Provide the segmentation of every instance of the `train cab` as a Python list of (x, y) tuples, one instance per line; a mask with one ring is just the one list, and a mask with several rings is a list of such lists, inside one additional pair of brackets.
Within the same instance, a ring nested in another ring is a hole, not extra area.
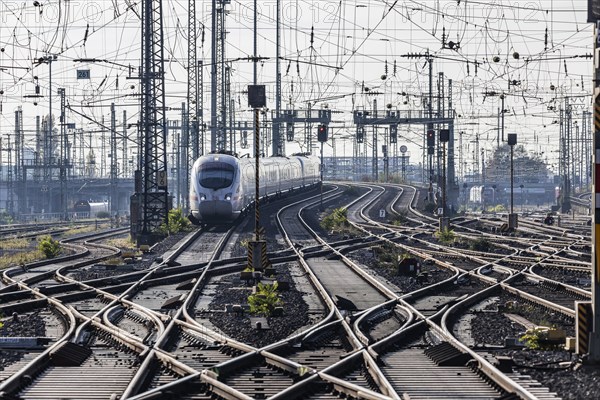
[(238, 159), (233, 156), (218, 154), (202, 157), (197, 160), (193, 168), (190, 197), (191, 213), (192, 220), (214, 223), (229, 223), (240, 215), (236, 209), (238, 199), (240, 176)]

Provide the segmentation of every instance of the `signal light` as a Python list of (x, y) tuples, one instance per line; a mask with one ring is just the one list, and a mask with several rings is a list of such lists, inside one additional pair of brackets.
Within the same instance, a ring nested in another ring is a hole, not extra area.
[(427, 153), (428, 155), (432, 155), (434, 154), (435, 140), (435, 131), (433, 130), (428, 130), (427, 133)]
[(323, 124), (320, 124), (318, 127), (317, 138), (319, 142), (326, 142), (328, 139), (328, 129), (327, 125)]

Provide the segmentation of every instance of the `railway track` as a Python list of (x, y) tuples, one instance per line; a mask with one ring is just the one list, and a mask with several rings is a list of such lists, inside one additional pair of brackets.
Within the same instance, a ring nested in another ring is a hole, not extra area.
[[(568, 330), (572, 328), (573, 300), (587, 298), (586, 288), (558, 281), (544, 271), (557, 269), (561, 263), (574, 263), (573, 270), (585, 278), (585, 237), (562, 229), (560, 237), (533, 224), (524, 228), (525, 239), (494, 235), (495, 221), (455, 219), (455, 234), (467, 244), (482, 236), (494, 243), (485, 252), (452, 246), (433, 238), (437, 221), (415, 211), (412, 205), (420, 195), (413, 187), (393, 185), (358, 185), (352, 189), (341, 183), (324, 192), (324, 208), (346, 208), (354, 233), (326, 232), (318, 224), (321, 200), (318, 196), (296, 198), (277, 213), (276, 222), (280, 233), (269, 233), (269, 240), (278, 243), (270, 254), (278, 281), (283, 277), (307, 306), (303, 325), (276, 340), (248, 340), (235, 329), (229, 330), (227, 321), (247, 321), (245, 305), (214, 303), (224, 291), (241, 293), (241, 302), (256, 283), (241, 280), (247, 257), (236, 255), (236, 244), (245, 237), (244, 228), (195, 231), (154, 262), (148, 269), (81, 281), (76, 270), (111, 254), (107, 246), (96, 247), (98, 253), (84, 253), (94, 246), (89, 239), (73, 244), (77, 260), (64, 260), (54, 265), (6, 271), (4, 278), (10, 285), (0, 289), (8, 314), (22, 303), (21, 316), (36, 309), (56, 316), (46, 329), (53, 332), (51, 342), (44, 349), (28, 352), (0, 375), (0, 390), (6, 398), (51, 398), (58, 390), (63, 398), (105, 398), (150, 399), (166, 397), (203, 399), (216, 398), (338, 398), (345, 397), (378, 399), (421, 398), (456, 398), (467, 393), (470, 398), (557, 398), (525, 374), (502, 372), (494, 365), (494, 353), (478, 347), (469, 333), (470, 323), (495, 304), (526, 301), (538, 312), (521, 318), (524, 324), (549, 308), (558, 315), (556, 321)], [(385, 252), (391, 248), (419, 261), (426, 276), (418, 281), (364, 265), (368, 253)], [(249, 325), (254, 336), (259, 336), (264, 324), (277, 321), (258, 318)], [(67, 382), (73, 366), (84, 373)], [(504, 318), (501, 312), (488, 313), (493, 320)], [(443, 382), (444, 390), (433, 384)], [(88, 381), (90, 390), (81, 389)]]

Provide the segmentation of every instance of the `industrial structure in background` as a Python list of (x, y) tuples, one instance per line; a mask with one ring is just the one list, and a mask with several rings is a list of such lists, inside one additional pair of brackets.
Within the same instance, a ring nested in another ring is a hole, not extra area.
[[(227, 151), (238, 154), (253, 153), (254, 115), (236, 110), (235, 93), (231, 82), (235, 62), (254, 62), (255, 84), (257, 65), (264, 57), (258, 57), (256, 13), (253, 57), (245, 59), (227, 59), (227, 24), (229, 0), (212, 0), (210, 63), (199, 59), (197, 51), (205, 46), (205, 26), (198, 21), (195, 1), (188, 0), (187, 98), (176, 108), (165, 110), (164, 68), (159, 43), (162, 36), (162, 7), (160, 1), (142, 2), (142, 69), (128, 67), (129, 79), (139, 82), (141, 114), (129, 104), (104, 104), (102, 120), (95, 120), (77, 111), (66, 89), (49, 82), (48, 91), (43, 94), (38, 83), (34, 92), (25, 96), (41, 104), (48, 103), (48, 115), (26, 115), (21, 109), (15, 110), (14, 129), (0, 138), (0, 207), (11, 220), (51, 218), (70, 218), (76, 201), (108, 202), (112, 215), (131, 215), (133, 233), (149, 236), (165, 221), (169, 207), (187, 208), (190, 168), (196, 158), (211, 151)], [(428, 84), (420, 95), (423, 100), (411, 109), (402, 109), (391, 103), (382, 106), (378, 96), (386, 94), (363, 85), (360, 92), (370, 106), (354, 108), (351, 121), (343, 120), (341, 112), (331, 109), (323, 102), (305, 102), (301, 108), (283, 107), (280, 62), (280, 3), (276, 1), (276, 80), (266, 91), (274, 98), (274, 110), (262, 110), (259, 121), (261, 137), (259, 151), (262, 156), (285, 155), (287, 142), (307, 152), (318, 154), (318, 126), (328, 126), (329, 140), (324, 146), (325, 179), (364, 180), (419, 183), (430, 189), (430, 202), (444, 185), (447, 189), (447, 210), (450, 214), (463, 206), (482, 207), (508, 203), (511, 194), (516, 205), (524, 207), (556, 200), (561, 210), (568, 211), (570, 194), (583, 191), (590, 185), (591, 116), (582, 98), (566, 97), (548, 106), (557, 111), (560, 130), (558, 171), (555, 177), (547, 171), (528, 171), (519, 155), (515, 159), (515, 186), (511, 192), (507, 176), (495, 177), (490, 174), (493, 158), (480, 144), (479, 133), (475, 143), (463, 143), (463, 132), (455, 132), (457, 114), (453, 105), (453, 84), (435, 61), (438, 56), (428, 52), (402, 55), (408, 59), (424, 60)], [(508, 110), (503, 106), (508, 92), (486, 91), (486, 95), (501, 99), (502, 106), (498, 109), (497, 148), (505, 147), (504, 117)], [(422, 132), (421, 151), (408, 151), (408, 131), (415, 128)], [(60, 57), (49, 53), (37, 60), (36, 67), (51, 70)], [(449, 131), (445, 163), (439, 137), (440, 131)], [(311, 32), (309, 38), (310, 62), (315, 62), (315, 33)], [(388, 71), (387, 61), (382, 81), (396, 74), (396, 64)], [(89, 79), (89, 69), (77, 70), (77, 79)], [(205, 99), (210, 97), (210, 118), (204, 114)], [(205, 74), (210, 77), (210, 93), (204, 93)], [(31, 125), (33, 120), (36, 128), (34, 133), (22, 128)], [(83, 64), (108, 60), (80, 59)], [(508, 81), (509, 90), (519, 82)], [(528, 178), (534, 175), (541, 177), (534, 182)], [(409, 93), (398, 93), (407, 99)]]

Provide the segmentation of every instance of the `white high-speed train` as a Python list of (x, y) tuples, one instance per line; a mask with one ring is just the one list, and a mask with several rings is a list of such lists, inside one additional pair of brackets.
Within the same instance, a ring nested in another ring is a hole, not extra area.
[[(225, 154), (210, 154), (199, 158), (194, 164), (191, 174), (190, 191), (190, 212), (189, 219), (195, 224), (220, 224), (232, 222), (242, 213), (248, 210), (255, 200), (255, 158), (238, 158), (234, 156)], [(261, 158), (259, 168), (260, 198), (270, 197), (294, 190), (314, 185), (320, 183), (320, 165), (318, 157), (303, 155), (297, 155), (288, 157), (277, 157)]]

